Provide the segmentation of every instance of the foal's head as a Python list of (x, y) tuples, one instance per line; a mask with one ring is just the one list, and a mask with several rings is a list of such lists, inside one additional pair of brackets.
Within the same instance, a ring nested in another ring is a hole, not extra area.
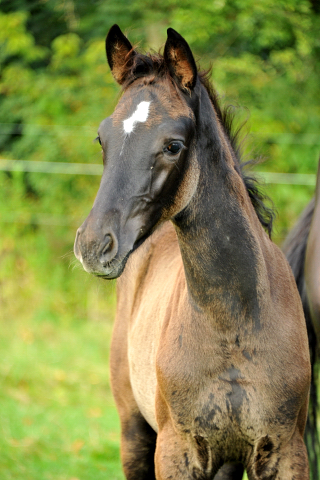
[[(214, 164), (225, 155), (236, 171), (241, 175), (237, 152), (236, 136), (232, 134), (230, 118), (220, 106), (216, 95), (203, 75), (199, 74), (191, 51), (185, 40), (172, 29), (168, 29), (168, 36), (164, 49), (164, 55), (144, 55), (137, 53), (116, 24), (110, 30), (106, 40), (107, 58), (114, 77), (123, 88), (123, 94), (113, 114), (102, 121), (97, 134), (103, 151), (104, 170), (99, 190), (92, 209), (88, 217), (78, 230), (74, 249), (76, 257), (81, 261), (86, 271), (105, 278), (116, 278), (122, 273), (129, 255), (149, 236), (160, 223), (168, 219), (177, 219), (177, 215), (188, 205), (199, 183), (200, 161), (202, 182), (211, 182), (211, 173), (203, 170), (203, 153), (205, 148)], [(273, 215), (264, 205), (260, 194), (251, 178), (244, 179), (249, 195), (262, 224), (270, 229)]]
[(102, 122), (97, 133), (103, 152), (104, 170), (99, 191), (89, 216), (78, 230), (75, 245), (75, 254), (88, 272), (107, 278), (117, 278), (122, 272), (128, 257), (152, 232), (159, 223), (176, 215), (188, 204), (196, 186), (198, 175), (197, 165), (194, 153), (195, 127), (195, 112), (197, 105), (197, 91), (200, 87), (195, 61), (187, 42), (173, 30), (169, 28), (163, 56), (147, 56), (136, 53), (117, 25), (110, 30), (106, 40), (106, 48), (109, 65), (117, 82), (123, 86), (124, 92), (113, 114)]

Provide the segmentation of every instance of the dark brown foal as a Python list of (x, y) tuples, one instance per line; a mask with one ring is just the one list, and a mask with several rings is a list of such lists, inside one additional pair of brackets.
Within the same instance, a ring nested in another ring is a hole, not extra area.
[(249, 188), (242, 174), (235, 141), (215, 94), (204, 76), (199, 73), (189, 46), (177, 32), (169, 28), (163, 55), (143, 55), (135, 51), (117, 25), (108, 34), (106, 45), (109, 64), (115, 78), (123, 86), (123, 94), (113, 114), (101, 123), (98, 133), (104, 156), (104, 170), (99, 191), (90, 214), (77, 233), (75, 253), (87, 271), (106, 279), (118, 277), (118, 305), (111, 350), (112, 386), (120, 417), (122, 430), (121, 449), (124, 472), (128, 480), (212, 480), (225, 463), (217, 479), (238, 479), (245, 467), (250, 480), (307, 480), (309, 476), (306, 450), (303, 440), (307, 411), (310, 380), (310, 366), (306, 328), (300, 299), (291, 270), (283, 254), (271, 241), (260, 223), (264, 215), (253, 207), (253, 195), (258, 193)]

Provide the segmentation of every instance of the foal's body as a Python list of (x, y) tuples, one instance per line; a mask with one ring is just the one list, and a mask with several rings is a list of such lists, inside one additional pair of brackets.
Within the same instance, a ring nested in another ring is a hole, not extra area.
[(240, 168), (238, 159), (217, 101), (198, 72), (190, 48), (180, 35), (169, 29), (163, 57), (148, 57), (136, 53), (116, 25), (110, 30), (107, 40), (108, 60), (115, 78), (125, 86), (124, 94), (112, 116), (102, 122), (99, 129), (105, 167), (100, 188), (90, 215), (78, 231), (74, 251), (88, 271), (105, 278), (119, 277), (118, 306), (111, 351), (112, 385), (121, 420), (122, 432), (121, 448), (124, 470), (128, 480), (212, 480), (222, 465), (232, 463), (217, 478), (237, 479), (245, 466), (250, 480), (308, 480), (308, 463), (303, 438), (307, 412), (310, 372), (307, 337), (300, 300), (290, 268), (283, 255), (265, 233), (250, 199)]
[[(164, 479), (211, 478), (223, 463), (239, 461), (245, 464), (251, 478), (263, 478), (292, 479), (292, 470), (298, 478), (307, 478), (303, 441), (302, 441), (307, 409), (306, 385), (300, 385), (300, 397), (296, 395), (302, 365), (309, 364), (304, 346), (305, 340), (299, 333), (303, 326), (300, 305), (285, 304), (290, 284), (282, 291), (261, 291), (264, 298), (268, 321), (262, 322), (246, 311), (239, 312), (238, 325), (231, 325), (228, 321), (230, 305), (230, 299), (224, 304), (219, 300), (201, 309), (193, 302), (187, 287), (177, 236), (171, 224), (167, 223), (158, 230), (132, 255), (118, 284), (118, 313), (115, 325), (111, 353), (112, 385), (122, 422), (123, 454), (124, 466), (130, 467), (137, 461), (139, 475), (131, 478), (154, 478), (143, 475), (142, 465), (149, 472), (151, 454), (146, 456), (146, 448), (153, 452), (155, 447), (154, 438), (145, 421), (158, 433), (157, 446), (159, 478)], [(274, 275), (283, 255), (266, 244), (268, 275)], [(286, 369), (287, 361), (295, 351), (294, 362)], [(296, 319), (296, 325), (286, 321), (290, 317)], [(269, 401), (276, 396), (278, 402)]]

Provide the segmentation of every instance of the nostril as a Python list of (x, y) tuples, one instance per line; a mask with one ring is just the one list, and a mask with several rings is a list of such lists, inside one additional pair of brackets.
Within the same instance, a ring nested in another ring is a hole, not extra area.
[(101, 253), (104, 255), (108, 254), (112, 248), (113, 244), (113, 242), (112, 238), (110, 234), (106, 234), (104, 238), (105, 242), (105, 244), (103, 248)]
[(116, 246), (115, 241), (112, 235), (113, 234), (106, 234), (104, 237), (104, 243), (102, 248), (100, 251), (100, 262), (101, 262), (103, 266), (105, 266), (111, 261), (114, 256), (115, 244)]

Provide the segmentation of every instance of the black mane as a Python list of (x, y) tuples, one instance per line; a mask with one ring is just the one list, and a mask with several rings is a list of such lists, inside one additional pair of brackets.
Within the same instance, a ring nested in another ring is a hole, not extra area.
[[(253, 161), (249, 162), (243, 162), (240, 135), (244, 123), (236, 126), (235, 123), (236, 115), (234, 107), (229, 105), (223, 106), (216, 91), (210, 81), (210, 71), (199, 72), (199, 79), (207, 91), (218, 118), (228, 138), (239, 165), (241, 174), (251, 201), (260, 222), (271, 237), (272, 226), (275, 215), (273, 209), (267, 206), (266, 202), (271, 203), (270, 199), (266, 194), (261, 191), (261, 186), (256, 178), (251, 174), (245, 173), (245, 167), (256, 162)], [(125, 81), (122, 86), (125, 91), (133, 82), (139, 78), (146, 77), (146, 85), (154, 82), (158, 78), (165, 78), (169, 81), (174, 82), (165, 63), (164, 58), (161, 54), (153, 53), (142, 54), (136, 52), (136, 55), (127, 55), (128, 60), (126, 64), (124, 75)], [(176, 84), (175, 87), (180, 88)]]
[(240, 167), (241, 174), (251, 201), (261, 224), (266, 230), (271, 238), (273, 220), (275, 216), (273, 209), (268, 207), (265, 202), (272, 202), (266, 194), (262, 192), (261, 187), (258, 180), (250, 173), (245, 172), (246, 168), (256, 162), (254, 160), (247, 162), (243, 161), (242, 156), (242, 148), (241, 135), (245, 122), (236, 125), (236, 109), (231, 105), (222, 105), (218, 95), (210, 80), (211, 70), (199, 74), (201, 82), (208, 92), (211, 102), (229, 140)]

